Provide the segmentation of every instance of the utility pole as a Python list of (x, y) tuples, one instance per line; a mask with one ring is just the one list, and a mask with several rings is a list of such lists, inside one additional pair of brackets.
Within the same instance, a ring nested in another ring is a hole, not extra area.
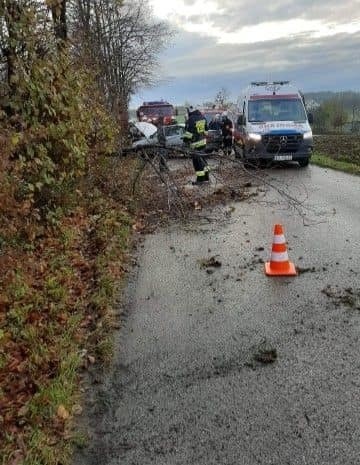
[(355, 105), (353, 105), (352, 110), (352, 133), (354, 133), (355, 127)]

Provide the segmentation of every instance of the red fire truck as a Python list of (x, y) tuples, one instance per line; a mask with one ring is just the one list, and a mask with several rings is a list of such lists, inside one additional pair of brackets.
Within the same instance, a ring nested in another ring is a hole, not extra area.
[(153, 124), (157, 126), (162, 125), (168, 125), (176, 123), (175, 117), (176, 115), (176, 111), (173, 106), (169, 103), (165, 101), (153, 101), (151, 102), (144, 102), (137, 110), (137, 117), (138, 121), (148, 122)]

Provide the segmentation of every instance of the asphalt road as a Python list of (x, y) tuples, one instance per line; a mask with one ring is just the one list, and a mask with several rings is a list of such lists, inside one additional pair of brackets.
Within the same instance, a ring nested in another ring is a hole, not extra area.
[[(139, 253), (138, 265), (127, 287), (123, 326), (117, 338), (117, 354), (112, 372), (103, 383), (89, 391), (88, 419), (86, 425), (90, 434), (89, 446), (76, 455), (75, 465), (256, 465), (358, 465), (360, 461), (360, 298), (360, 178), (311, 166), (307, 169), (288, 168), (269, 171), (268, 181), (305, 203), (300, 213), (292, 208), (284, 198), (268, 187), (254, 199), (212, 212), (216, 221), (177, 227), (148, 236)], [(263, 275), (263, 261), (269, 257), (273, 223), (283, 223), (291, 259), (304, 270), (297, 278), (269, 278)], [(273, 363), (265, 364), (256, 359), (260, 350), (276, 350), (277, 356)], [(200, 261), (215, 255), (222, 265), (209, 271), (201, 268)]]

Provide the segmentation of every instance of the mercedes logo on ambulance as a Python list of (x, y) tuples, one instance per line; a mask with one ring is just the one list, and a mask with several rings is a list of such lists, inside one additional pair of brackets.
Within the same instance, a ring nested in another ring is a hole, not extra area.
[(284, 146), (287, 144), (287, 136), (281, 136), (280, 139), (280, 143), (283, 147)]

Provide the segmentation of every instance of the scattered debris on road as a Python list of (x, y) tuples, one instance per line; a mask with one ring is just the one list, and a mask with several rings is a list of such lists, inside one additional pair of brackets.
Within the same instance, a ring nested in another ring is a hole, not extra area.
[(258, 352), (254, 357), (256, 361), (257, 361), (264, 364), (269, 364), (275, 362), (275, 361), (277, 358), (277, 353), (276, 349), (270, 349), (272, 350), (262, 351)]
[(354, 289), (350, 287), (345, 289), (340, 289), (337, 285), (333, 287), (329, 285), (324, 288), (321, 292), (331, 299), (337, 307), (338, 306), (343, 305), (349, 308), (360, 310), (360, 289)]
[(200, 266), (202, 269), (209, 268), (218, 268), (222, 266), (222, 264), (217, 258), (216, 260), (216, 256), (213, 256), (207, 259), (202, 259), (198, 262), (200, 262)]
[(254, 255), (254, 257), (248, 262), (242, 265), (238, 265), (240, 270), (244, 270), (248, 269), (251, 271), (253, 271), (257, 265), (265, 263), (264, 262), (264, 260), (256, 255)]
[(315, 267), (303, 267), (297, 266), (296, 268), (299, 275), (302, 274), (310, 272), (311, 273), (315, 273), (317, 271)]
[(254, 360), (263, 364), (270, 364), (275, 362), (277, 358), (277, 349), (271, 346), (265, 341), (260, 344), (260, 345), (254, 355)]

